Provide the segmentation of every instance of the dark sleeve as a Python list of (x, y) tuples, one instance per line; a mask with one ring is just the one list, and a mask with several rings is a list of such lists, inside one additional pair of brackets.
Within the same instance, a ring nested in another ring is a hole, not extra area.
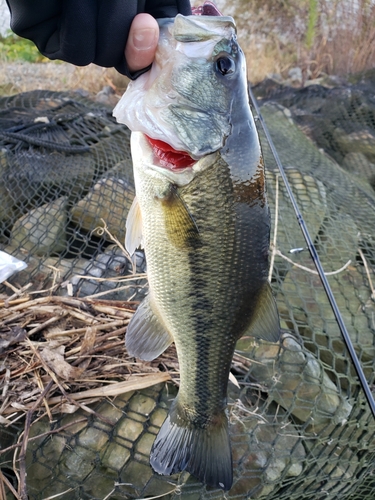
[(78, 66), (82, 66), (92, 63), (105, 67), (114, 67), (121, 73), (134, 79), (139, 73), (130, 75), (124, 56), (124, 51), (131, 23), (137, 13), (146, 12), (157, 18), (164, 17), (173, 17), (179, 13), (186, 15), (192, 14), (189, 0), (163, 0), (159, 1), (151, 0), (7, 0), (11, 15), (11, 29), (20, 36), (32, 40), (36, 45), (41, 53), (50, 59), (60, 59)]

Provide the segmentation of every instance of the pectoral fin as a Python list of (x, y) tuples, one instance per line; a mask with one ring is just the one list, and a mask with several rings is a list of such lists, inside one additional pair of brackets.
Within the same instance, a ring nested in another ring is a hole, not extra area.
[(165, 223), (167, 234), (170, 240), (176, 247), (181, 248), (185, 247), (194, 242), (198, 242), (200, 240), (199, 231), (195, 221), (187, 206), (179, 194), (175, 186), (171, 185), (167, 193), (161, 200), (164, 209), (165, 219)]
[(141, 247), (142, 243), (142, 218), (140, 209), (137, 197), (135, 197), (128, 213), (126, 224), (125, 247), (131, 257), (137, 248)]
[(126, 347), (129, 355), (148, 361), (153, 360), (166, 350), (173, 341), (172, 337), (152, 309), (149, 296), (147, 296), (138, 308), (128, 326), (125, 341)]
[(251, 323), (245, 333), (245, 335), (259, 338), (271, 342), (278, 342), (281, 333), (279, 315), (275, 299), (270, 286), (267, 281), (259, 293), (256, 306)]

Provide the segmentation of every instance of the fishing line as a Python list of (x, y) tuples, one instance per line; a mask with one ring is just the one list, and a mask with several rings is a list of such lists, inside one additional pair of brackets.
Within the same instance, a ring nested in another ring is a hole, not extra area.
[(278, 167), (294, 209), (297, 219), (309, 250), (311, 256), (324, 288), (348, 351), (370, 408), (375, 419), (375, 401), (359, 360), (356, 353), (352, 342), (345, 325), (341, 314), (328, 281), (316, 250), (309, 233), (291, 188), (283, 166), (268, 129), (262, 116), (257, 102), (250, 85), (248, 87), (251, 100), (264, 132), (269, 145)]

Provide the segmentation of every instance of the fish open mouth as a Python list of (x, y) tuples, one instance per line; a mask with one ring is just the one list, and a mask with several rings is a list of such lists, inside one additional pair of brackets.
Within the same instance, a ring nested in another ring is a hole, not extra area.
[(187, 152), (175, 150), (171, 145), (160, 140), (153, 139), (146, 135), (148, 141), (152, 148), (154, 155), (158, 158), (160, 163), (162, 166), (172, 170), (177, 170), (186, 168), (192, 166), (197, 160), (192, 158)]

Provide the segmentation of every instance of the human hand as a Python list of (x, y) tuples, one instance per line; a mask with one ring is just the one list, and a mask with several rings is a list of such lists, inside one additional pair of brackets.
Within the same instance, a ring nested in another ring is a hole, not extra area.
[(157, 21), (151, 15), (144, 13), (136, 15), (132, 22), (125, 50), (125, 56), (130, 72), (135, 72), (147, 67), (153, 62), (158, 41), (159, 35), (159, 27)]

